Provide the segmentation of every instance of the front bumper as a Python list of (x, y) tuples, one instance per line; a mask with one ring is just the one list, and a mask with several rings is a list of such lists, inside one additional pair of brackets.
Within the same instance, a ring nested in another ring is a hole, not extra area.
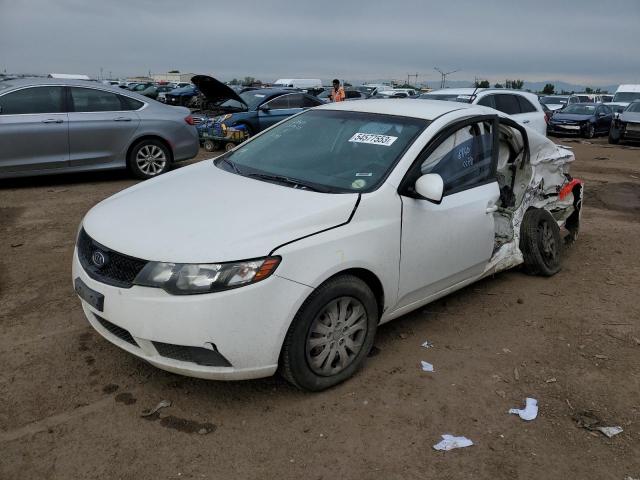
[[(90, 289), (104, 295), (103, 310), (99, 311), (81, 298), (82, 307), (88, 321), (98, 333), (117, 346), (161, 369), (183, 375), (207, 379), (234, 380), (266, 377), (275, 373), (282, 344), (291, 321), (302, 303), (311, 292), (311, 288), (275, 275), (257, 284), (212, 294), (177, 296), (171, 295), (158, 288), (134, 286), (130, 288), (118, 288), (101, 283), (89, 277), (80, 264), (76, 249), (72, 267), (72, 279), (80, 278)], [(232, 366), (213, 366), (196, 363), (174, 352), (186, 351), (184, 347), (195, 347), (198, 351), (202, 349), (215, 350)]]
[(580, 135), (586, 131), (586, 127), (582, 125), (569, 125), (557, 124), (549, 123), (547, 127), (547, 133), (559, 134), (560, 135)]

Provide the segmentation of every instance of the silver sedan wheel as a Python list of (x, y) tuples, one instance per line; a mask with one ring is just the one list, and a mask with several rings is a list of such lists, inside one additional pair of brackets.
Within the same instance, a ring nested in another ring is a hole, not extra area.
[(167, 163), (167, 159), (164, 151), (156, 145), (149, 144), (151, 145), (145, 145), (138, 150), (136, 157), (136, 162), (139, 169), (146, 175), (153, 176), (163, 171)]
[(362, 303), (357, 298), (344, 296), (333, 300), (324, 307), (314, 320), (308, 334), (305, 350), (307, 362), (314, 373), (323, 376), (330, 376), (340, 373), (352, 363), (362, 349), (368, 329), (367, 313)]

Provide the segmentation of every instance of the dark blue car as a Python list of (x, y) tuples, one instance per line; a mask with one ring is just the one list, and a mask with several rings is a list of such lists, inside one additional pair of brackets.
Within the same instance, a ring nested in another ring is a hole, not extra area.
[(193, 85), (183, 87), (174, 89), (169, 92), (165, 93), (165, 103), (169, 105), (188, 106), (192, 98), (199, 94), (199, 90)]
[(209, 104), (219, 115), (212, 117), (203, 117), (201, 122), (196, 126), (200, 130), (209, 130), (213, 127), (224, 125), (224, 130), (233, 127), (242, 129), (250, 136), (263, 130), (288, 117), (308, 108), (315, 107), (323, 103), (315, 97), (296, 90), (279, 88), (270, 88), (250, 90), (239, 94), (229, 87), (209, 76), (196, 76), (191, 79), (206, 98)]
[(613, 112), (610, 107), (602, 104), (590, 103), (580, 103), (569, 105), (563, 109), (554, 113), (548, 123), (547, 130), (548, 134), (553, 134), (564, 135), (569, 134), (582, 136), (586, 138), (592, 138), (599, 134), (603, 134), (608, 135), (613, 119)]

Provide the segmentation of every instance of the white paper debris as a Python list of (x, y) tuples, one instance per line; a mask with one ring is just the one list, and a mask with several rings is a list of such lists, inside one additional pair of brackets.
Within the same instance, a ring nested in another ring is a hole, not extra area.
[(623, 432), (623, 431), (622, 427), (618, 426), (614, 426), (612, 427), (597, 427), (596, 429), (605, 435), (609, 438), (611, 438), (616, 435)]
[(429, 348), (433, 347), (433, 343), (428, 340), (426, 340), (421, 346), (425, 348)]
[(537, 400), (532, 398), (526, 398), (526, 403), (524, 409), (518, 409), (514, 408), (510, 409), (508, 413), (515, 414), (519, 415), (521, 419), (528, 421), (534, 420), (537, 416), (538, 411)]
[(472, 446), (473, 442), (469, 439), (463, 436), (456, 437), (448, 434), (444, 434), (441, 441), (432, 447), (436, 450), (447, 451), (458, 448), (462, 448)]
[(423, 371), (428, 372), (433, 372), (434, 370), (434, 366), (431, 364), (425, 361), (421, 361), (421, 367)]

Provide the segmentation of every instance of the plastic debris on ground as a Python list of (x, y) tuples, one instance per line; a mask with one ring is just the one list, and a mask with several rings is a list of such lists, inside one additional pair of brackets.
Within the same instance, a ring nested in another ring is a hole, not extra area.
[(444, 434), (441, 441), (432, 447), (436, 450), (445, 451), (453, 450), (452, 449), (468, 447), (473, 445), (473, 442), (469, 439), (463, 436), (455, 436), (447, 434)]
[(507, 413), (519, 415), (522, 420), (529, 421), (533, 420), (537, 417), (538, 411), (537, 400), (532, 398), (527, 397), (525, 401), (525, 409), (520, 409), (512, 408)]
[(433, 343), (428, 340), (426, 340), (421, 346), (425, 348), (429, 348), (433, 347)]
[(421, 367), (423, 371), (428, 372), (433, 372), (434, 370), (434, 366), (431, 364), (425, 361), (421, 361)]
[(623, 431), (622, 427), (618, 426), (612, 426), (610, 427), (597, 427), (596, 429), (605, 435), (609, 438), (611, 438), (616, 435), (623, 432)]
[(610, 438), (623, 432), (623, 428), (619, 426), (606, 426), (604, 421), (603, 421), (597, 416), (595, 412), (587, 410), (576, 414), (573, 416), (573, 420), (581, 427), (591, 431), (598, 431), (609, 438)]
[(144, 410), (141, 414), (142, 417), (148, 417), (153, 415), (163, 408), (170, 407), (172, 403), (168, 400), (162, 400), (153, 408), (152, 409)]

